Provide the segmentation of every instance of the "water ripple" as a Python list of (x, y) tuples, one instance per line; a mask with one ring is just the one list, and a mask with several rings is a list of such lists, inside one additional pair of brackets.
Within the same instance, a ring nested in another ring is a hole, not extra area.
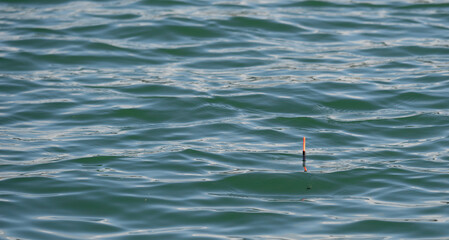
[[(449, 113), (446, 94), (448, 87), (448, 4), (443, 1), (332, 1), (199, 1), (179, 0), (71, 1), (7, 1), (0, 2), (0, 213), (0, 239), (285, 239), (350, 238), (389, 239), (443, 238), (449, 235), (447, 202), (448, 122)], [(307, 136), (307, 173), (303, 173), (301, 149), (302, 136)]]

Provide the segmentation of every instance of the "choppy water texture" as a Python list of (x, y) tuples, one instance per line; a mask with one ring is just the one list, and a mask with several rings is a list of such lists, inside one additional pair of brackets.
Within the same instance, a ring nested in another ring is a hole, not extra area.
[[(0, 239), (315, 239), (338, 238), (371, 239), (424, 238), (449, 239), (449, 139), (449, 4), (444, 1), (366, 1), (184, 0), (47, 1), (1, 0), (0, 9)], [(308, 173), (302, 172), (301, 149), (303, 135), (307, 137)]]

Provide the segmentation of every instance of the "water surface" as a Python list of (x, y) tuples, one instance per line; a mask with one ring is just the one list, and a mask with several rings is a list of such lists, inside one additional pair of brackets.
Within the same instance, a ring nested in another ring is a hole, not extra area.
[[(449, 4), (444, 1), (320, 1), (222, 0), (204, 1), (182, 0), (46, 1), (2, 0), (0, 7), (0, 239), (325, 239), (329, 238), (360, 239), (441, 239), (449, 237), (448, 222), (449, 102), (447, 96), (449, 89)], [(303, 135), (307, 137), (307, 173), (303, 173), (301, 149)]]

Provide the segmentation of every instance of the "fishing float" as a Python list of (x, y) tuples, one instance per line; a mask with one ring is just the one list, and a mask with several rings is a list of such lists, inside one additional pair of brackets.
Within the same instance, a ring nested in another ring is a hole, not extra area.
[(305, 148), (306, 144), (306, 139), (307, 138), (303, 137), (303, 164), (304, 172), (307, 172), (306, 163), (306, 146)]

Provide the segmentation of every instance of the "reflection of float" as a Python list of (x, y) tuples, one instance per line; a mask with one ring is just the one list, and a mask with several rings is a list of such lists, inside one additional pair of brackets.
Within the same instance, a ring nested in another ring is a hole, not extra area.
[(305, 151), (306, 139), (307, 138), (303, 137), (303, 164), (304, 172), (307, 172), (306, 163), (306, 153)]

